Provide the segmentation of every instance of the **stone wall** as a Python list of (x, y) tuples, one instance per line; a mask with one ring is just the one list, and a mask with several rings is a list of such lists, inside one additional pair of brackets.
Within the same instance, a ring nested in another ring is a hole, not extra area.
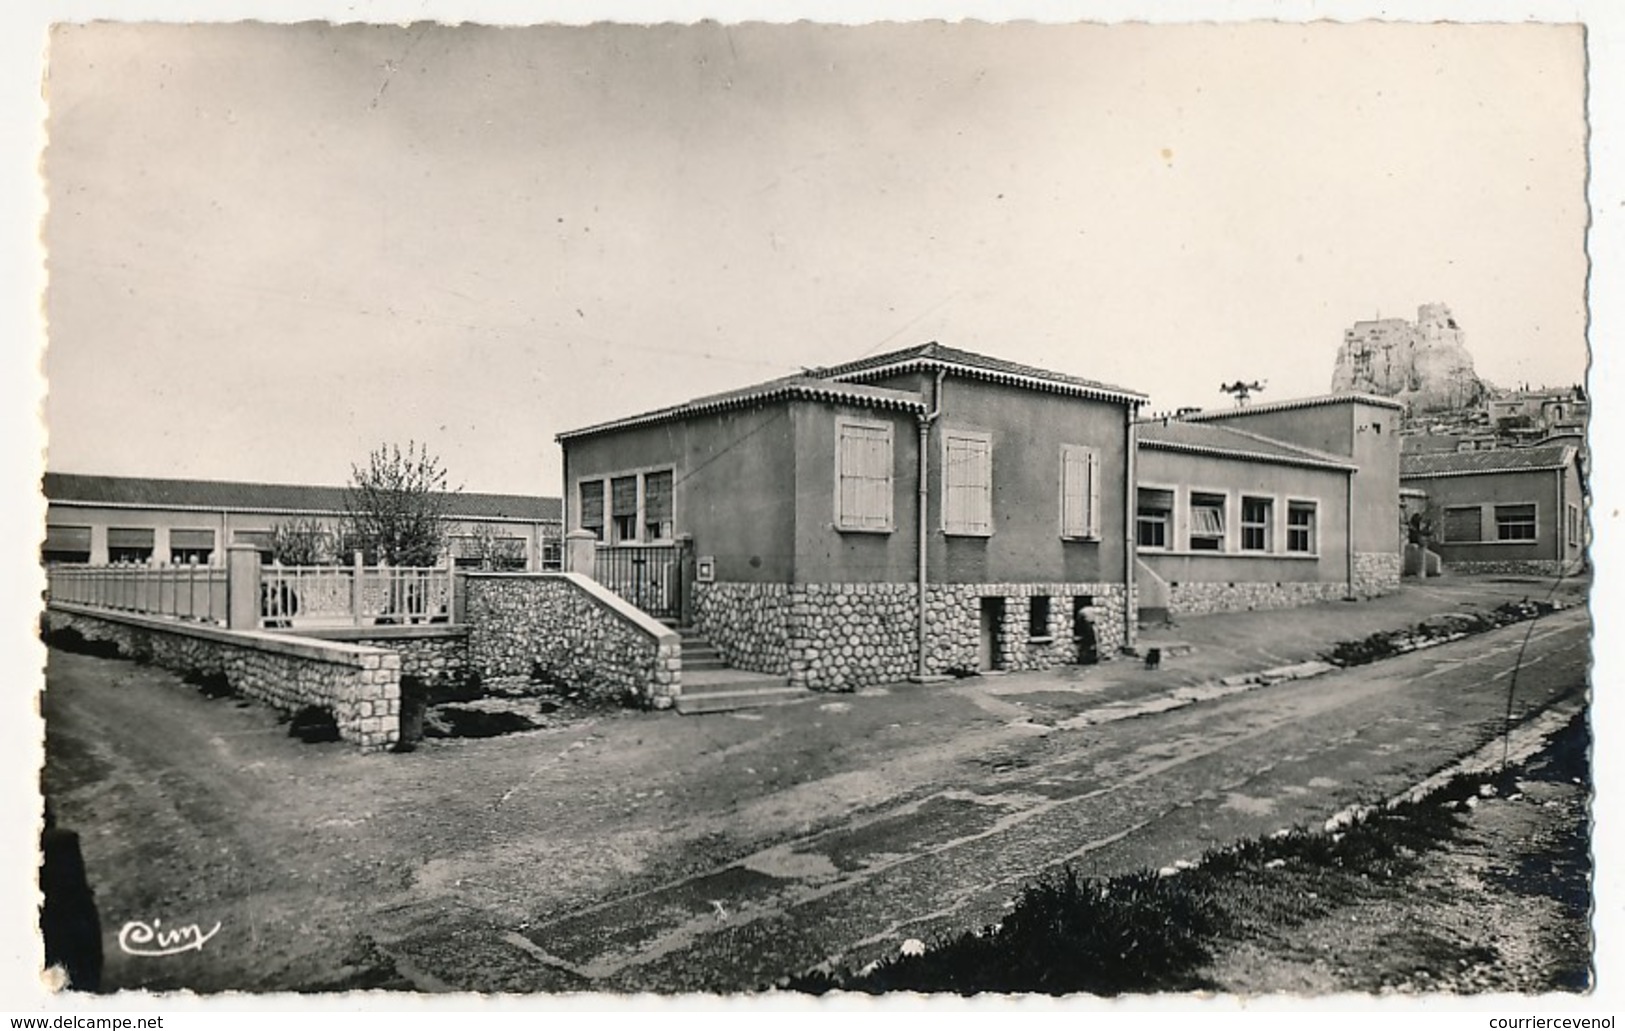
[[(721, 584), (695, 585), (694, 625), (734, 668), (786, 676), (790, 685), (840, 691), (903, 680), (917, 674), (917, 585), (910, 583), (830, 584)], [(1000, 637), (1001, 669), (1044, 669), (1077, 661), (1072, 598), (1087, 595), (1093, 603), (1086, 613), (1097, 633), (1097, 654), (1107, 659), (1125, 644), (1121, 584), (1084, 583), (1004, 584), (931, 584), (927, 591), (927, 675), (936, 675), (977, 670), (983, 596), (1006, 598)], [(1034, 638), (1028, 631), (1033, 596), (1052, 597), (1047, 633)]]
[(1542, 560), (1525, 559), (1519, 560), (1485, 561), (1446, 561), (1444, 573), (1518, 575), (1552, 576), (1571, 575), (1579, 571), (1579, 563), (1570, 563), (1566, 569), (1563, 562), (1555, 560)]
[(468, 671), (467, 652), (467, 629), (460, 626), (432, 625), (399, 627), (370, 627), (303, 631), (300, 635), (325, 640), (341, 641), (390, 650), (400, 656), (402, 676), (414, 676), (423, 682), (434, 684), (459, 681)]
[(183, 673), (223, 674), (234, 692), (292, 714), (312, 705), (331, 711), (342, 739), (358, 744), (364, 753), (387, 748), (399, 739), (401, 659), (386, 649), (268, 632), (233, 630), (124, 613), (84, 611), (74, 606), (52, 605), (44, 616), (48, 629), (70, 627), (89, 640), (114, 642), (122, 655)]
[(1354, 589), (1356, 594), (1366, 599), (1391, 593), (1399, 588), (1404, 558), (1397, 552), (1356, 552), (1354, 556)]
[(487, 687), (524, 691), (536, 678), (570, 685), (596, 699), (664, 708), (671, 706), (681, 691), (681, 644), (677, 634), (587, 577), (574, 573), (509, 574), (466, 572), (460, 577), (466, 584), (464, 619), (468, 631), (466, 661)]
[(1340, 582), (1178, 582), (1169, 585), (1169, 614), (1174, 615), (1192, 615), (1221, 612), (1282, 609), (1342, 599), (1347, 596), (1346, 584)]

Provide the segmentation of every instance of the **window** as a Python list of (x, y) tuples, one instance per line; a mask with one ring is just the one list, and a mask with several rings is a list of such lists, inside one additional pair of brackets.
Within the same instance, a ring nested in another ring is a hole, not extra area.
[(1098, 452), (1092, 448), (1073, 445), (1064, 445), (1061, 456), (1062, 536), (1072, 538), (1097, 538), (1100, 531), (1096, 521), (1099, 508), (1099, 469)]
[(1272, 521), (1272, 502), (1268, 498), (1244, 497), (1242, 501), (1241, 548), (1245, 551), (1271, 551)]
[(1038, 639), (1051, 637), (1050, 623), (1051, 613), (1051, 598), (1047, 596), (1035, 596), (1030, 599), (1029, 620), (1029, 638)]
[(272, 543), (274, 536), (274, 532), (270, 530), (238, 530), (233, 532), (233, 544), (250, 544), (258, 550), (262, 564), (270, 564), (273, 558)]
[(1447, 507), (1444, 513), (1443, 541), (1450, 543), (1466, 543), (1482, 541), (1482, 528), (1481, 511), (1478, 506)]
[(1164, 549), (1168, 547), (1168, 527), (1174, 504), (1173, 491), (1153, 488), (1139, 488), (1137, 492), (1137, 543), (1140, 548)]
[(210, 529), (171, 529), (169, 532), (170, 562), (177, 564), (209, 564), (214, 548), (214, 531)]
[(1580, 513), (1578, 505), (1570, 504), (1567, 507), (1567, 541), (1570, 547), (1577, 547), (1581, 544)]
[(559, 534), (560, 528), (556, 524), (544, 526), (542, 531), (541, 552), (541, 568), (545, 571), (557, 571), (563, 569), (563, 542)]
[(611, 482), (611, 509), (610, 538), (611, 544), (637, 540), (638, 510), (638, 476), (615, 477)]
[(1518, 504), (1516, 505), (1498, 505), (1494, 507), (1497, 541), (1532, 541), (1536, 539), (1536, 506), (1532, 504)]
[(73, 526), (47, 525), (46, 539), (41, 550), (41, 559), (45, 564), (62, 563), (89, 563), (91, 551), (91, 528), (87, 526)]
[(991, 438), (988, 434), (969, 431), (947, 430), (944, 435), (944, 531), (951, 534), (986, 535), (992, 533), (991, 510)]
[(644, 474), (644, 540), (670, 540), (673, 536), (673, 473), (669, 471)]
[(835, 522), (838, 529), (853, 531), (890, 531), (893, 527), (893, 438), (891, 424), (848, 421), (838, 421), (837, 426), (837, 489)]
[(1288, 515), (1286, 549), (1289, 553), (1312, 554), (1317, 551), (1315, 527), (1317, 510), (1317, 503), (1293, 501), (1288, 503)]
[(1190, 499), (1189, 547), (1193, 550), (1206, 550), (1219, 551), (1224, 549), (1226, 499), (1224, 495), (1192, 492)]
[(579, 486), (580, 502), (579, 526), (582, 530), (591, 532), (600, 540), (605, 539), (604, 502), (603, 480), (599, 480), (581, 481)]
[(109, 561), (114, 563), (125, 562), (149, 562), (153, 556), (154, 544), (154, 530), (150, 528), (109, 528), (108, 533)]

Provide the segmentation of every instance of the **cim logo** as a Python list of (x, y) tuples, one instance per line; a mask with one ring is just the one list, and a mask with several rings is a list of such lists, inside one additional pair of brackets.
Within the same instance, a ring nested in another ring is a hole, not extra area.
[(191, 950), (201, 951), (204, 944), (217, 934), (221, 928), (219, 921), (205, 934), (196, 923), (164, 929), (161, 920), (155, 919), (150, 925), (143, 921), (132, 921), (125, 924), (118, 934), (118, 946), (129, 955), (156, 957), (172, 955)]

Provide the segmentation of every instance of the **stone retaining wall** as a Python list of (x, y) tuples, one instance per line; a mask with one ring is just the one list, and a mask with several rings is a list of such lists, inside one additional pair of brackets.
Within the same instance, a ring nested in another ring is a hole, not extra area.
[(369, 627), (302, 631), (299, 635), (325, 640), (345, 642), (390, 650), (400, 656), (402, 676), (414, 676), (425, 683), (435, 684), (460, 681), (469, 669), (467, 658), (467, 628), (459, 626), (428, 625), (387, 628)]
[(486, 686), (500, 690), (526, 690), (537, 678), (569, 685), (596, 699), (666, 708), (672, 705), (681, 690), (681, 644), (677, 634), (592, 580), (577, 573), (510, 574), (469, 572), (459, 575), (466, 585), (464, 617), (468, 631), (466, 661)]
[(70, 627), (89, 640), (114, 642), (122, 655), (183, 673), (223, 674), (234, 692), (292, 714), (312, 705), (331, 711), (342, 739), (356, 743), (365, 753), (387, 748), (399, 739), (401, 659), (386, 649), (259, 631), (231, 630), (132, 614), (85, 610), (60, 603), (47, 609), (44, 622), (49, 630)]
[(1399, 588), (1403, 566), (1403, 556), (1398, 552), (1382, 552), (1376, 553), (1356, 552), (1354, 556), (1354, 592), (1365, 599), (1391, 593)]
[[(917, 675), (917, 585), (910, 583), (833, 584), (719, 584), (695, 584), (694, 624), (731, 667), (787, 677), (790, 685), (837, 691), (898, 681)], [(933, 675), (977, 670), (982, 597), (1006, 598), (1000, 638), (1003, 669), (1043, 669), (1076, 661), (1072, 598), (1085, 595), (1093, 599), (1088, 615), (1096, 631), (1098, 655), (1107, 659), (1125, 644), (1121, 583), (1001, 584), (929, 584), (927, 592), (927, 673)], [(1035, 638), (1028, 634), (1031, 598), (1041, 595), (1052, 597), (1048, 634)]]
[(1342, 599), (1347, 596), (1346, 584), (1340, 582), (1181, 582), (1169, 584), (1169, 610), (1170, 615), (1192, 615), (1221, 612), (1282, 609)]
[(1570, 563), (1565, 569), (1565, 563), (1557, 560), (1542, 560), (1525, 559), (1519, 560), (1484, 561), (1445, 561), (1444, 568), (1447, 573), (1554, 576), (1577, 573), (1577, 563)]

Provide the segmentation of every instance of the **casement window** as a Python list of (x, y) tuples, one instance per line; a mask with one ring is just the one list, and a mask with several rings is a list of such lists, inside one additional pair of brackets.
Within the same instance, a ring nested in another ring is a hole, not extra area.
[(670, 470), (644, 474), (643, 540), (660, 541), (672, 539), (674, 530), (673, 513), (673, 474)]
[(1494, 515), (1496, 530), (1496, 540), (1501, 541), (1534, 541), (1537, 535), (1536, 506), (1531, 504), (1498, 505), (1494, 507)]
[(580, 507), (579, 524), (580, 529), (594, 534), (597, 539), (605, 540), (604, 483), (601, 479), (581, 481), (579, 488)]
[(1028, 636), (1032, 639), (1040, 639), (1052, 637), (1050, 625), (1052, 604), (1050, 596), (1035, 596), (1030, 599)]
[(1286, 549), (1288, 553), (1301, 554), (1313, 554), (1317, 552), (1316, 533), (1317, 507), (1316, 502), (1292, 501), (1288, 503)]
[(1174, 504), (1173, 490), (1140, 487), (1137, 491), (1137, 519), (1136, 523), (1137, 543), (1140, 548), (1163, 549), (1168, 548), (1169, 530)]
[(89, 563), (91, 554), (91, 526), (47, 525), (46, 538), (42, 548), (41, 560), (46, 564), (61, 563)]
[(108, 533), (109, 561), (114, 563), (127, 562), (148, 562), (153, 558), (155, 534), (153, 528), (109, 528)]
[(638, 476), (614, 477), (610, 482), (610, 543), (619, 543), (637, 540), (638, 512)]
[(991, 452), (991, 435), (981, 432), (958, 430), (944, 430), (943, 529), (948, 534), (985, 535), (992, 533), (991, 504), (992, 493)]
[(213, 554), (215, 542), (215, 532), (211, 529), (170, 529), (169, 536), (170, 562), (176, 564), (208, 564)]
[(1196, 550), (1223, 551), (1225, 542), (1225, 519), (1226, 499), (1224, 495), (1198, 492), (1192, 492), (1190, 496), (1189, 513), (1189, 549)]
[(1076, 445), (1063, 445), (1061, 453), (1061, 464), (1062, 536), (1070, 538), (1098, 538), (1100, 533), (1098, 522), (1100, 507), (1099, 474), (1099, 458), (1097, 449)]
[(1242, 498), (1241, 547), (1243, 551), (1271, 551), (1272, 531), (1273, 503), (1269, 498), (1246, 497)]
[(891, 424), (838, 419), (836, 450), (836, 502), (835, 524), (838, 530), (888, 532), (893, 529), (893, 434)]

